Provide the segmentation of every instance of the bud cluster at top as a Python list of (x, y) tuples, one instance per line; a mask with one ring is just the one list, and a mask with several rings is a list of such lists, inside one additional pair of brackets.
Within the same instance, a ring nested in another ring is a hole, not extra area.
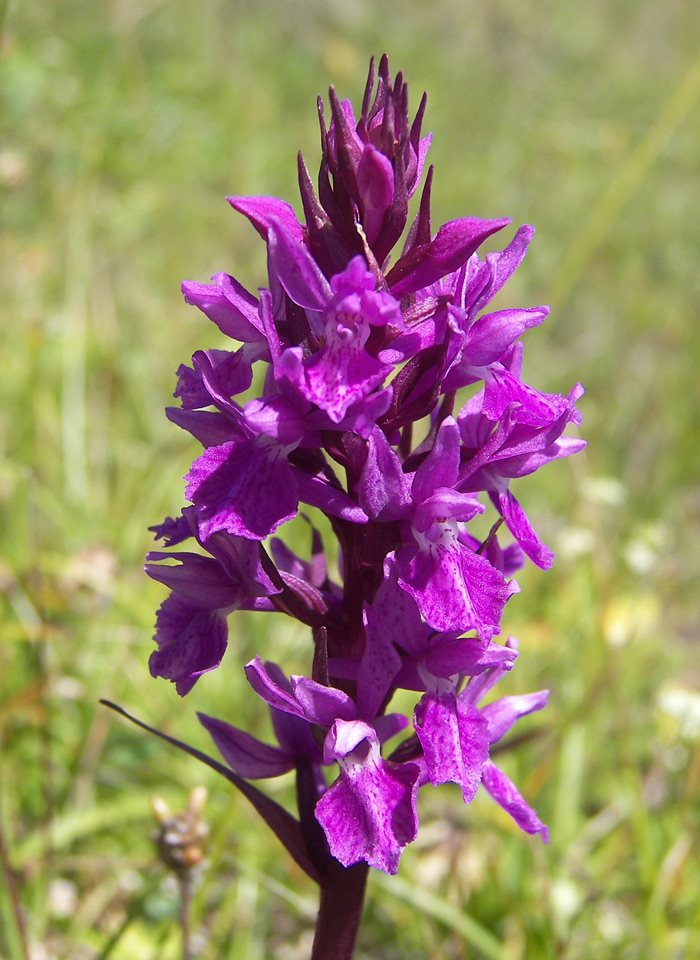
[[(399, 73), (393, 82), (384, 56), (376, 84), (372, 65), (359, 116), (331, 90), (329, 122), (319, 101), (322, 157), (316, 189), (300, 156), (299, 179), (305, 223), (284, 200), (266, 197), (228, 197), (259, 233), (267, 248), (268, 286), (254, 295), (226, 272), (206, 283), (185, 282), (182, 291), (239, 349), (197, 351), (190, 366), (181, 366), (170, 419), (193, 435), (204, 448), (186, 477), (188, 507), (153, 530), (169, 549), (191, 538), (197, 550), (149, 553), (146, 571), (173, 591), (159, 610), (150, 672), (173, 681), (182, 696), (221, 662), (227, 645), (227, 615), (234, 610), (280, 611), (311, 627), (314, 643), (309, 676), (286, 676), (278, 665), (256, 656), (245, 668), (252, 690), (269, 704), (278, 746), (263, 743), (228, 722), (200, 715), (226, 762), (244, 778), (268, 778), (293, 770), (311, 772), (305, 796), (334, 856), (346, 866), (361, 860), (394, 873), (402, 850), (417, 833), (416, 794), (422, 784), (455, 781), (469, 803), (481, 784), (526, 832), (547, 836), (547, 829), (503, 772), (489, 758), (489, 748), (523, 715), (544, 707), (547, 691), (478, 704), (517, 658), (516, 640), (497, 644), (504, 604), (519, 589), (513, 576), (526, 557), (545, 570), (554, 556), (539, 539), (511, 488), (512, 481), (583, 448), (583, 441), (563, 435), (568, 423), (578, 424), (579, 383), (565, 396), (541, 393), (521, 380), (522, 333), (546, 319), (548, 307), (489, 309), (489, 304), (523, 260), (534, 230), (523, 225), (501, 251), (478, 256), (482, 242), (508, 225), (509, 219), (456, 218), (432, 232), (430, 206), (432, 166), (425, 177), (416, 215), (407, 231), (409, 199), (419, 189), (431, 137), (420, 135), (426, 99), (410, 121), (407, 87)], [(339, 548), (340, 583), (330, 578), (321, 536), (312, 526), (310, 555), (300, 558), (274, 533), (299, 512), (301, 504), (318, 508), (329, 520)], [(386, 710), (398, 688), (418, 691), (413, 718)], [(494, 507), (492, 532), (483, 540), (474, 536), (469, 522)], [(244, 403), (235, 399), (250, 390), (255, 364), (264, 371), (262, 393)], [(392, 751), (382, 746), (412, 723), (412, 730)], [(509, 531), (508, 546), (499, 542), (499, 528)]]

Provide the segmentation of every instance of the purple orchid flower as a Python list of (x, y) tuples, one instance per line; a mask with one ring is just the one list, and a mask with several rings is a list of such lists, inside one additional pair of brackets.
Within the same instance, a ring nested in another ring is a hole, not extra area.
[(404, 536), (403, 545), (396, 555), (399, 585), (415, 599), (426, 622), (437, 631), (446, 631), (476, 629), (480, 637), (489, 640), (498, 629), (502, 610), (507, 600), (518, 588), (514, 582), (507, 583), (501, 572), (460, 539), (458, 523), (470, 520), (485, 507), (472, 497), (455, 491), (460, 461), (460, 441), (458, 424), (449, 416), (440, 424), (431, 452), (411, 477), (405, 474), (398, 458), (379, 429), (375, 429), (369, 441), (369, 451), (360, 486), (360, 502), (372, 519), (403, 520)]
[[(150, 669), (153, 676), (161, 676), (176, 683), (177, 692), (182, 696), (189, 692), (202, 674), (218, 667), (226, 649), (228, 636), (227, 617), (235, 609), (272, 609), (268, 597), (280, 592), (263, 568), (258, 544), (220, 532), (209, 538), (205, 548), (211, 556), (185, 552), (149, 552), (144, 570), (148, 575), (170, 587), (172, 592), (158, 611), (155, 639), (159, 648), (150, 657)], [(152, 530), (171, 547), (191, 537), (199, 539), (194, 509), (185, 508), (179, 520), (169, 519)], [(178, 561), (176, 566), (159, 563), (167, 560)]]
[(497, 429), (493, 429), (493, 420), (484, 413), (485, 391), (472, 398), (463, 408), (459, 416), (460, 437), (469, 453), (460, 470), (457, 486), (463, 491), (486, 490), (505, 521), (509, 529), (526, 554), (542, 569), (549, 569), (555, 555), (537, 536), (520, 504), (510, 490), (510, 481), (534, 472), (545, 464), (571, 455), (585, 448), (586, 441), (561, 435), (570, 422), (580, 423), (580, 416), (573, 406), (583, 393), (583, 388), (578, 383), (563, 403), (563, 409), (558, 405), (552, 407), (549, 423), (534, 424), (520, 417), (521, 405), (516, 401), (507, 407)]
[(284, 350), (275, 365), (275, 376), (278, 382), (285, 381), (308, 401), (327, 413), (333, 427), (342, 424), (347, 430), (353, 421), (347, 416), (350, 409), (369, 400), (374, 418), (385, 412), (390, 402), (390, 394), (387, 390), (371, 396), (393, 370), (393, 365), (382, 362), (367, 351), (366, 346), (372, 330), (390, 325), (398, 331), (404, 328), (398, 301), (386, 293), (376, 290), (376, 277), (367, 269), (361, 256), (353, 258), (343, 272), (332, 277), (329, 290), (315, 263), (302, 247), (292, 248), (292, 255), (285, 258), (277, 252), (283, 243), (289, 244), (289, 237), (273, 224), (270, 230), (271, 261), (279, 266), (279, 278), (289, 297), (298, 305), (306, 308), (311, 329), (321, 344), (318, 351), (305, 359), (302, 347), (290, 347)]
[(401, 850), (414, 838), (417, 831), (416, 793), (419, 768), (414, 764), (400, 765), (384, 760), (379, 753), (380, 744), (405, 728), (408, 722), (402, 714), (391, 714), (376, 718), (373, 724), (359, 718), (355, 701), (338, 688), (324, 686), (306, 677), (291, 677), (290, 689), (283, 686), (258, 657), (246, 666), (246, 674), (253, 689), (274, 709), (306, 721), (325, 731), (323, 758), (326, 763), (338, 762), (341, 777), (320, 797), (314, 814), (324, 830), (332, 855), (347, 867), (362, 860), (389, 873), (396, 873)]
[[(528, 557), (545, 570), (553, 560), (511, 488), (521, 478), (586, 446), (565, 431), (580, 424), (578, 383), (565, 395), (543, 392), (522, 380), (522, 338), (549, 315), (548, 307), (488, 307), (524, 259), (535, 230), (522, 225), (502, 250), (479, 257), (479, 247), (511, 220), (458, 217), (434, 229), (431, 220), (432, 167), (422, 177), (430, 138), (421, 134), (426, 98), (410, 121), (407, 87), (400, 73), (393, 81), (383, 56), (376, 79), (373, 62), (359, 113), (331, 89), (328, 126), (320, 103), (322, 157), (316, 186), (301, 158), (298, 167), (304, 222), (287, 202), (271, 197), (229, 197), (232, 207), (249, 220), (267, 253), (267, 285), (253, 295), (225, 271), (214, 275), (211, 283), (185, 282), (182, 291), (238, 347), (197, 351), (178, 371), (177, 406), (167, 410), (169, 419), (192, 434), (204, 447), (186, 476), (187, 508), (154, 530), (170, 550), (149, 553), (147, 572), (172, 590), (158, 614), (151, 672), (174, 682), (181, 696), (221, 661), (227, 645), (227, 616), (238, 609), (280, 612), (311, 628), (314, 648), (307, 676), (286, 676), (280, 667), (257, 656), (244, 667), (250, 687), (269, 707), (277, 745), (205, 713), (199, 716), (226, 764), (204, 759), (244, 792), (304, 870), (322, 885), (321, 911), (314, 956), (349, 960), (368, 866), (395, 874), (403, 850), (417, 836), (417, 790), (429, 784), (457, 783), (467, 804), (482, 786), (523, 830), (548, 841), (547, 828), (491, 757), (492, 749), (521, 717), (545, 707), (547, 691), (482, 701), (517, 660), (516, 641), (498, 642), (505, 605), (519, 589), (513, 575)], [(248, 782), (287, 774), (296, 775), (298, 820)], [(323, 515), (311, 524), (311, 552), (306, 556), (283, 537), (287, 522), (301, 523), (307, 506)], [(388, 711), (398, 690), (417, 693), (408, 715)], [(478, 518), (491, 512), (489, 535), (477, 538)], [(419, 191), (417, 216), (408, 228), (408, 199)], [(406, 739), (391, 753), (385, 744), (406, 729)], [(196, 542), (192, 552), (171, 550), (190, 537)]]

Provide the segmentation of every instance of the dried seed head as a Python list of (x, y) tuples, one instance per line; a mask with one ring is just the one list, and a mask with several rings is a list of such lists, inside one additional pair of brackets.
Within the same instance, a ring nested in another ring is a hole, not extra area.
[(167, 804), (160, 796), (153, 796), (151, 801), (153, 810), (160, 827), (154, 836), (161, 860), (171, 869), (179, 875), (185, 874), (202, 862), (209, 832), (208, 827), (201, 815), (207, 798), (207, 789), (200, 785), (191, 791), (185, 811), (174, 815)]

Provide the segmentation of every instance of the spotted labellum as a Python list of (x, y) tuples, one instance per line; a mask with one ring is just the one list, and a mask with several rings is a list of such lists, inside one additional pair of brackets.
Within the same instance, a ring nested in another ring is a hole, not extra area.
[[(499, 640), (504, 606), (519, 589), (514, 575), (527, 559), (546, 570), (554, 560), (512, 490), (515, 480), (582, 449), (585, 441), (564, 434), (581, 421), (576, 405), (584, 389), (576, 383), (566, 396), (542, 393), (522, 380), (522, 336), (547, 318), (548, 307), (493, 308), (492, 301), (524, 259), (534, 228), (522, 225), (499, 251), (480, 255), (482, 242), (507, 229), (510, 219), (458, 218), (435, 229), (431, 222), (432, 166), (423, 174), (431, 137), (422, 133), (426, 96), (411, 120), (406, 83), (383, 59), (370, 72), (359, 114), (331, 88), (328, 108), (319, 100), (322, 157), (316, 185), (299, 157), (302, 220), (288, 203), (271, 197), (229, 197), (230, 206), (249, 220), (267, 251), (267, 284), (254, 294), (227, 273), (183, 285), (184, 299), (207, 315), (232, 347), (199, 351), (178, 372), (177, 405), (166, 414), (203, 446), (187, 475), (183, 513), (153, 528), (164, 548), (148, 555), (147, 573), (172, 591), (159, 610), (150, 672), (173, 682), (182, 697), (224, 660), (232, 611), (281, 612), (310, 628), (309, 675), (290, 675), (275, 660), (274, 637), (244, 669), (251, 691), (268, 705), (276, 742), (264, 742), (245, 729), (245, 703), (236, 704), (235, 723), (199, 714), (229, 772), (301, 866), (322, 885), (322, 915), (338, 917), (337, 891), (367, 866), (396, 874), (403, 850), (418, 835), (417, 794), (423, 786), (456, 783), (468, 804), (482, 787), (524, 832), (548, 839), (547, 828), (490, 754), (520, 718), (546, 706), (547, 691), (494, 698), (488, 695), (519, 657), (516, 639)], [(316, 510), (327, 517), (335, 543), (324, 543), (312, 520), (309, 554), (300, 557), (278, 535), (300, 512), (312, 518)], [(291, 772), (297, 777), (298, 820), (251, 783)], [(416, 691), (413, 716), (390, 711), (397, 690)], [(333, 935), (320, 922), (315, 956), (350, 956), (323, 945)], [(328, 572), (327, 548), (341, 573), (337, 583)]]

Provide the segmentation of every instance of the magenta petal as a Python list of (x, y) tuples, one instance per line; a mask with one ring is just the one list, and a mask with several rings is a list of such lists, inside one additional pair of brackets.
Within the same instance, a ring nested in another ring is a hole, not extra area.
[(494, 667), (510, 668), (518, 655), (516, 650), (492, 642), (486, 643), (473, 638), (448, 639), (439, 635), (430, 643), (424, 662), (427, 672), (438, 678), (448, 678), (455, 675), (465, 675), (474, 676)]
[[(222, 609), (235, 606), (245, 594), (240, 588), (240, 583), (232, 579), (217, 560), (192, 553), (176, 553), (150, 552), (147, 556), (148, 563), (144, 566), (145, 572), (153, 579), (162, 583), (174, 590), (183, 598), (187, 599), (200, 608), (211, 610)], [(151, 561), (179, 560), (178, 566), (155, 564)]]
[(416, 790), (419, 768), (416, 764), (395, 764), (371, 755), (366, 761), (350, 765), (320, 799), (316, 807), (315, 815), (324, 830), (332, 855), (347, 867), (364, 859), (371, 867), (396, 875), (401, 851), (417, 835)]
[(392, 398), (392, 388), (388, 386), (370, 395), (351, 406), (342, 422), (336, 425), (331, 429), (348, 430), (357, 434), (364, 439), (368, 438), (377, 421), (389, 408)]
[[(192, 358), (194, 366), (209, 397), (207, 404), (216, 403), (223, 412), (231, 409), (231, 397), (240, 394), (250, 387), (253, 375), (250, 348), (243, 347), (236, 352), (213, 350), (195, 352)], [(234, 404), (233, 408), (238, 413), (238, 406)]]
[(456, 540), (449, 546), (436, 546), (418, 551), (409, 562), (399, 564), (400, 586), (413, 596), (426, 621), (436, 630), (442, 632), (476, 630), (482, 640), (489, 640), (500, 628), (500, 618), (507, 599), (518, 589), (513, 581), (507, 582), (501, 573), (486, 560)]
[(543, 690), (527, 695), (516, 695), (504, 697), (484, 707), (481, 712), (488, 722), (489, 726), (489, 742), (494, 743), (501, 739), (512, 727), (519, 718), (533, 712), (543, 709), (546, 705), (549, 691)]
[[(332, 724), (325, 738), (323, 752), (325, 762), (343, 761), (351, 754), (358, 750), (356, 757), (348, 759), (348, 764), (363, 762), (371, 753), (378, 754), (377, 735), (374, 726), (364, 721), (354, 718), (350, 720), (338, 718)], [(359, 744), (363, 744), (362, 748), (358, 751)]]
[[(261, 657), (257, 656), (245, 666), (246, 678), (255, 692), (271, 706), (283, 712), (302, 718), (303, 714), (302, 708), (290, 692), (276, 681), (281, 680), (279, 668), (273, 663), (263, 665)], [(271, 672), (275, 676), (270, 676)]]
[(270, 711), (274, 732), (282, 749), (294, 762), (309, 761), (315, 764), (323, 764), (322, 750), (314, 739), (310, 724), (306, 720), (271, 707)]
[(292, 206), (285, 201), (274, 197), (260, 196), (256, 197), (226, 197), (228, 201), (235, 210), (247, 217), (263, 239), (267, 240), (270, 223), (275, 220), (280, 222), (296, 243), (303, 244), (304, 236), (303, 226), (298, 222)]
[(183, 409), (190, 410), (206, 407), (212, 404), (213, 400), (204, 385), (200, 373), (182, 363), (177, 370), (178, 381), (173, 396), (180, 401)]
[(499, 475), (510, 478), (519, 478), (531, 474), (541, 467), (554, 460), (570, 456), (584, 449), (587, 445), (586, 440), (570, 437), (563, 437), (550, 444), (534, 450), (537, 438), (529, 445), (534, 448), (529, 452), (524, 452), (499, 460), (497, 468)]
[[(401, 632), (390, 634), (376, 626), (372, 627), (371, 611), (367, 610), (368, 619), (367, 642), (359, 668), (357, 680), (358, 684), (357, 702), (360, 715), (374, 720), (385, 698), (393, 680), (401, 668), (401, 658), (393, 643), (393, 637), (402, 636)], [(406, 594), (399, 590), (409, 600)]]
[(306, 677), (292, 676), (291, 681), (293, 695), (302, 708), (305, 716), (310, 722), (325, 726), (331, 725), (338, 719), (349, 721), (355, 720), (357, 716), (357, 708), (351, 697), (339, 689), (325, 686)]
[(471, 802), (477, 793), (483, 767), (489, 752), (488, 723), (477, 708), (471, 704), (460, 702), (453, 691), (442, 694), (426, 693), (415, 707), (414, 728), (423, 748), (428, 777), (433, 785), (450, 781), (458, 784), (461, 788), (465, 804)]
[(484, 505), (470, 495), (456, 492), (452, 487), (437, 488), (437, 491), (417, 506), (413, 524), (414, 528), (421, 532), (427, 531), (434, 522), (446, 519), (452, 519), (466, 522), (485, 510)]
[[(361, 294), (365, 292), (376, 293), (377, 279), (374, 273), (368, 269), (364, 256), (358, 255), (353, 257), (342, 271), (333, 275), (330, 280), (330, 284), (333, 295), (332, 307), (341, 302), (347, 294)], [(367, 303), (367, 319), (370, 324), (384, 325), (394, 314), (398, 314), (398, 319), (401, 324), (400, 310), (397, 302), (385, 294), (370, 297)], [(390, 312), (383, 320), (381, 316), (382, 308)]]
[(487, 254), (485, 265), (490, 276), (490, 281), (485, 290), (480, 293), (472, 307), (473, 312), (476, 312), (492, 299), (510, 278), (521, 263), (527, 252), (528, 247), (534, 236), (535, 230), (531, 225), (524, 224), (519, 228), (510, 244), (502, 251)]
[(328, 282), (313, 258), (303, 245), (285, 229), (283, 224), (273, 219), (269, 222), (268, 233), (268, 252), (271, 266), (285, 290), (292, 300), (300, 306), (316, 311), (322, 311), (331, 298), (331, 290)]
[(193, 357), (193, 364), (210, 398), (209, 402), (213, 403), (235, 423), (240, 423), (241, 417), (240, 406), (230, 397), (248, 388), (252, 379), (252, 363), (245, 346), (236, 354), (230, 355), (228, 362), (224, 359), (225, 355), (222, 351), (197, 351)]
[(518, 423), (536, 426), (547, 426), (556, 422), (567, 409), (567, 399), (557, 394), (548, 394), (535, 390), (514, 376), (498, 362), (490, 367), (490, 377), (486, 382), (483, 409), (484, 414), (493, 421), (499, 421), (509, 404), (514, 403), (521, 404), (516, 413)]
[[(233, 537), (224, 531), (219, 531), (209, 538), (206, 549), (217, 559), (232, 579), (240, 584), (241, 593), (247, 597), (263, 597), (279, 593), (282, 588), (271, 581), (269, 574), (263, 568), (259, 542)], [(195, 507), (185, 508), (194, 512), (196, 521)]]
[(481, 316), (470, 329), (465, 353), (468, 363), (478, 366), (486, 365), (497, 361), (510, 346), (526, 330), (543, 322), (550, 312), (547, 306), (528, 309), (508, 309)]
[(294, 472), (299, 493), (299, 499), (308, 504), (317, 507), (325, 513), (355, 523), (367, 523), (368, 518), (365, 512), (343, 491), (337, 488), (320, 476), (313, 476), (295, 468)]
[(482, 781), (483, 785), (491, 796), (514, 820), (523, 831), (532, 834), (540, 834), (546, 844), (549, 840), (549, 832), (547, 827), (539, 818), (536, 813), (525, 801), (512, 781), (497, 767), (489, 760), (484, 764)]
[(187, 515), (183, 513), (176, 518), (168, 517), (160, 524), (149, 527), (149, 530), (153, 532), (155, 540), (163, 539), (165, 547), (171, 547), (176, 545), (193, 536), (193, 530), (190, 526)]
[(376, 731), (379, 742), (383, 744), (404, 730), (409, 725), (409, 720), (404, 714), (392, 713), (383, 715), (374, 719), (373, 724)]
[(453, 417), (448, 417), (441, 424), (432, 450), (417, 470), (412, 485), (412, 493), (414, 500), (418, 503), (427, 499), (437, 488), (454, 487), (458, 474), (460, 458), (460, 435), (459, 428)]
[(178, 694), (183, 696), (191, 690), (200, 675), (218, 667), (226, 649), (228, 633), (226, 616), (220, 611), (206, 610), (173, 593), (161, 606), (157, 615), (155, 640), (158, 644), (158, 650), (153, 652), (149, 660), (149, 669), (153, 677), (160, 676), (175, 683)]
[(220, 413), (201, 410), (185, 410), (175, 407), (168, 407), (165, 411), (167, 419), (186, 430), (205, 447), (217, 446), (241, 436), (241, 429), (231, 421), (230, 417)]
[(263, 339), (262, 326), (258, 313), (258, 300), (250, 293), (234, 278), (225, 273), (218, 273), (212, 277), (213, 284), (203, 284), (187, 281), (182, 283), (181, 288), (187, 303), (195, 305), (213, 321), (225, 335), (242, 342), (254, 342)]
[(365, 606), (366, 637), (367, 641), (357, 677), (357, 702), (360, 715), (371, 719), (375, 718), (394, 679), (401, 669), (402, 661), (394, 642), (400, 638), (401, 645), (408, 653), (420, 657), (425, 649), (427, 628), (422, 621), (415, 600), (397, 586), (395, 570), (385, 564), (385, 578), (378, 591), (372, 606)]
[(464, 218), (448, 222), (440, 227), (434, 239), (429, 243), (416, 247), (398, 261), (386, 277), (394, 296), (399, 297), (419, 290), (457, 270), (464, 264), (486, 238), (504, 227), (511, 221), (507, 218), (496, 220), (483, 220), (476, 218)]
[(304, 413), (296, 407), (286, 398), (278, 394), (273, 396), (253, 399), (246, 404), (243, 411), (245, 423), (252, 428), (255, 432), (272, 438), (284, 445), (290, 445), (298, 443), (304, 435)]
[(554, 552), (538, 538), (518, 500), (517, 500), (509, 490), (492, 497), (497, 503), (509, 529), (523, 550), (537, 566), (544, 570), (550, 569), (554, 560)]
[(298, 508), (298, 488), (293, 470), (288, 461), (284, 448), (267, 438), (259, 437), (238, 443), (234, 441), (208, 448), (202, 456), (195, 460), (187, 477), (186, 497), (196, 505), (200, 537), (204, 542), (216, 531), (221, 530), (250, 539), (263, 540), (281, 524), (295, 516)]
[(304, 365), (303, 377), (298, 380), (298, 388), (304, 397), (325, 411), (335, 424), (341, 423), (349, 408), (369, 396), (376, 387), (380, 386), (392, 368), (370, 356), (359, 339), (346, 345), (337, 340), (330, 341)]
[(366, 615), (368, 646), (391, 644), (399, 637), (402, 648), (411, 656), (418, 659), (423, 656), (427, 643), (426, 635), (428, 631), (422, 620), (415, 600), (398, 585), (398, 566), (394, 560), (390, 558), (385, 561), (385, 578), (378, 591), (371, 607), (366, 607)]
[[(299, 714), (287, 712), (287, 708), (293, 705), (298, 711), (298, 705), (290, 695), (289, 702), (285, 704), (285, 710), (270, 704), (270, 713), (274, 731), (281, 748), (288, 756), (296, 761), (310, 761), (315, 764), (321, 764), (323, 760), (321, 748), (314, 739), (309, 722)], [(266, 688), (264, 698), (271, 696), (279, 697), (280, 693), (291, 695), (291, 683), (278, 664), (268, 661), (264, 666), (257, 657), (246, 671), (249, 681), (252, 673), (256, 673), (255, 682)]]
[(363, 468), (358, 487), (360, 503), (368, 515), (374, 519), (384, 521), (399, 519), (408, 515), (412, 505), (409, 480), (403, 472), (400, 460), (389, 444), (381, 429), (375, 426), (369, 438), (368, 445), (367, 459)]
[(247, 733), (225, 722), (198, 712), (197, 717), (210, 734), (217, 748), (228, 765), (239, 775), (249, 779), (261, 779), (279, 776), (293, 769), (295, 763), (280, 750), (258, 740)]

